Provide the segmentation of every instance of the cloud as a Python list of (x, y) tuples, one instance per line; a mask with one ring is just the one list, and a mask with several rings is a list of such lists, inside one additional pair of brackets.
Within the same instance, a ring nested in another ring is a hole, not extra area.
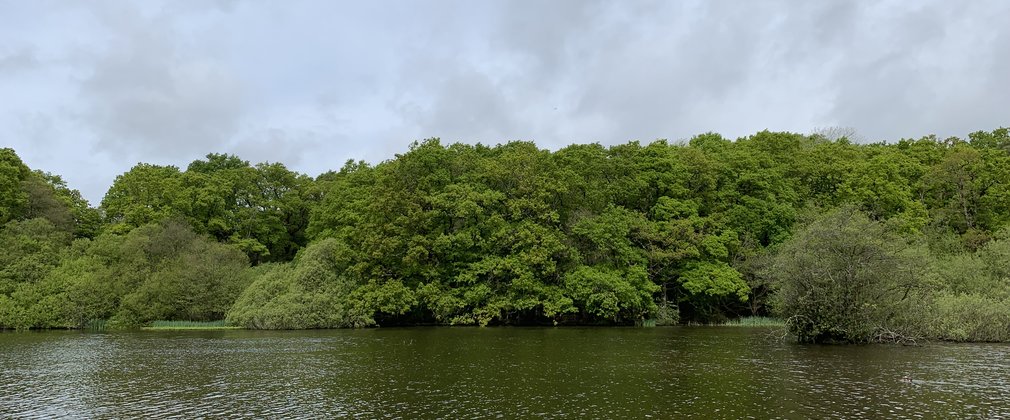
[(39, 62), (31, 48), (24, 47), (14, 52), (7, 54), (0, 54), (0, 75), (4, 75), (12, 73), (30, 70), (38, 66)]
[(278, 128), (262, 129), (248, 136), (243, 137), (228, 148), (230, 152), (244, 159), (255, 163), (262, 162), (278, 162), (290, 167), (297, 167), (301, 165), (307, 150), (318, 150), (321, 146), (321, 134), (305, 130), (286, 130)]
[[(645, 2), (619, 3), (574, 1), (542, 3), (534, 10), (525, 2), (499, 3), (490, 19), (478, 23), (481, 42), (476, 49), (465, 35), (447, 39), (435, 33), (414, 49), (421, 51), (402, 65), (400, 97), (396, 107), (408, 131), (425, 136), (439, 136), (453, 140), (495, 142), (519, 138), (533, 139), (550, 148), (574, 142), (600, 141), (609, 144), (635, 139), (682, 138), (708, 130), (744, 134), (754, 127), (793, 128), (800, 125), (798, 119), (814, 120), (825, 105), (820, 101), (808, 111), (773, 114), (754, 107), (755, 103), (785, 102), (768, 94), (806, 94), (818, 88), (820, 80), (791, 69), (785, 58), (805, 54), (784, 48), (776, 40), (793, 29), (788, 21), (778, 26), (755, 23), (780, 21), (781, 11), (742, 4)], [(835, 32), (818, 30), (817, 37), (834, 38)], [(451, 25), (439, 33), (456, 33), (463, 30)], [(825, 7), (840, 9), (837, 3)]]
[(494, 81), (486, 74), (471, 67), (459, 66), (447, 68), (443, 76), (430, 81), (430, 88), (422, 95), (433, 99), (428, 105), (411, 102), (400, 104), (401, 117), (417, 125), (419, 133), (424, 137), (440, 137), (449, 142), (459, 141), (474, 142), (481, 141), (494, 143), (508, 136), (519, 136), (523, 130), (515, 118), (516, 110), (520, 104), (511, 103), (508, 90)]
[(244, 87), (239, 76), (218, 59), (202, 52), (197, 42), (175, 27), (172, 16), (146, 16), (138, 10), (114, 6), (110, 8), (97, 8), (95, 15), (109, 30), (109, 44), (95, 55), (90, 76), (83, 80), (80, 91), (82, 124), (92, 127), (97, 138), (95, 149), (138, 157), (155, 155), (170, 158), (186, 157), (220, 148), (232, 137), (245, 110)]
[(1010, 9), (996, 2), (963, 7), (938, 1), (911, 5), (902, 2), (856, 3), (845, 1), (807, 2), (575, 2), (540, 3), (535, 9), (525, 2), (496, 3), (490, 14), (471, 13), (478, 23), (450, 23), (414, 47), (421, 52), (402, 62), (400, 99), (395, 106), (405, 131), (423, 137), (439, 135), (452, 140), (495, 142), (517, 138), (534, 139), (544, 146), (555, 147), (572, 142), (600, 141), (608, 145), (633, 139), (684, 138), (706, 131), (718, 131), (735, 138), (765, 129), (807, 132), (819, 126), (850, 126), (874, 140), (938, 133), (959, 136), (976, 129), (1006, 125), (1000, 92), (1010, 91), (1010, 72), (1006, 72), (1007, 30), (994, 11)]
[(990, 72), (987, 64), (999, 59), (1010, 46), (1005, 37), (1007, 27), (998, 23), (1010, 9), (1005, 3), (994, 2), (963, 7), (948, 2), (931, 2), (910, 7), (894, 3), (885, 3), (864, 11), (858, 28), (850, 34), (852, 42), (834, 70), (830, 83), (836, 92), (830, 114), (841, 125), (852, 126), (875, 140), (892, 140), (935, 133), (942, 137), (961, 136), (979, 129), (992, 129), (1010, 122), (999, 110), (1006, 92), (1010, 92), (1010, 72)]
[(937, 0), (864, 2), (841, 0), (736, 2), (637, 0), (617, 2), (586, 0), (473, 2), (444, 0), (422, 3), (333, 3), (295, 0), (282, 3), (221, 0), (214, 2), (179, 1), (59, 3), (13, 2), (0, 18), (0, 137), (34, 165), (65, 175), (96, 202), (115, 177), (138, 161), (182, 166), (211, 152), (230, 152), (252, 161), (280, 161), (295, 169), (314, 174), (340, 167), (346, 159), (385, 160), (405, 151), (411, 141), (436, 136), (448, 141), (495, 143), (518, 139), (536, 141), (541, 147), (558, 148), (573, 142), (621, 143), (630, 140), (681, 139), (712, 130), (733, 138), (765, 129), (809, 132), (819, 127), (850, 126), (869, 141), (934, 134), (942, 137), (1010, 125), (1006, 113), (1010, 76), (1010, 27), (1004, 23), (1010, 3), (990, 0), (959, 4)]

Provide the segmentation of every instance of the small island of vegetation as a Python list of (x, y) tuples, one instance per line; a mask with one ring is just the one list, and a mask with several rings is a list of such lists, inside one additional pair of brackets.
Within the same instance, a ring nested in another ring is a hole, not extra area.
[[(252, 164), (232, 155), (211, 154), (184, 169), (140, 163), (118, 177), (96, 208), (57, 175), (28, 168), (11, 148), (0, 151), (0, 328), (174, 328), (201, 327), (271, 329), (339, 328), (384, 325), (604, 325), (722, 323), (745, 316), (777, 316), (800, 342), (909, 342), (919, 340), (1010, 341), (1010, 134), (1006, 128), (972, 133), (966, 139), (929, 137), (859, 145), (843, 137), (764, 132), (732, 141), (710, 132), (679, 145), (663, 141), (615, 145), (583, 144), (549, 152), (527, 141), (491, 146), (442, 143), (435, 139), (413, 144), (406, 153), (376, 165), (349, 161), (341, 169), (312, 178), (275, 163)], [(189, 320), (195, 324), (154, 323), (160, 320)]]

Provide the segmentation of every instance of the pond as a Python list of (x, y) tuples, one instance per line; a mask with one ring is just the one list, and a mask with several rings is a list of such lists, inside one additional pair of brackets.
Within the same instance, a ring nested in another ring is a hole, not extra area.
[(470, 328), (426, 327), (307, 331), (210, 331), (86, 333), (78, 332), (0, 333), (0, 418), (48, 418), (229, 417), (314, 418), (339, 416), (424, 418), (527, 417), (612, 418), (927, 417), (1010, 417), (1010, 346), (989, 344), (929, 344), (917, 347), (887, 346), (803, 346), (779, 339), (771, 329), (727, 327), (611, 328)]

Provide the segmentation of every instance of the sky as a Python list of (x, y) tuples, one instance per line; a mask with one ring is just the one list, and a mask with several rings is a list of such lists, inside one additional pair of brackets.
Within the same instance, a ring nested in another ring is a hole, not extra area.
[(438, 136), (442, 141), (493, 144), (526, 139), (552, 151), (571, 143), (684, 140), (701, 133), (716, 132), (733, 139), (763, 130), (809, 133), (829, 127), (850, 127), (863, 141), (896, 140), (934, 134), (942, 138), (1010, 125), (1010, 1), (864, 1), (742, 0), (678, 1), (445, 1), (240, 1), (38, 1), (0, 0), (0, 147), (12, 147), (30, 167), (60, 174), (96, 206), (116, 177), (140, 162), (184, 167), (209, 153), (230, 153), (252, 162), (279, 162), (311, 176), (340, 167), (349, 159), (377, 163), (408, 151), (411, 142)]

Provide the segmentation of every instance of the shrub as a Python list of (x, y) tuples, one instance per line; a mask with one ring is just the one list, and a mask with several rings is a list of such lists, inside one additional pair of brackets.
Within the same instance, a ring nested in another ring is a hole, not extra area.
[(883, 223), (871, 220), (856, 208), (844, 207), (827, 213), (799, 231), (780, 247), (769, 275), (776, 280), (778, 310), (787, 323), (789, 330), (802, 342), (872, 342), (882, 330), (891, 330), (903, 300), (907, 299), (921, 278), (923, 270), (918, 263), (919, 259), (907, 252), (909, 248), (904, 240), (887, 229)]
[(334, 239), (328, 239), (314, 243), (305, 249), (293, 263), (266, 266), (259, 269), (255, 280), (239, 297), (229, 311), (226, 319), (229, 324), (256, 329), (307, 329), (318, 328), (363, 327), (376, 324), (373, 317), (376, 310), (368, 306), (369, 300), (360, 298), (368, 297), (378, 305), (400, 308), (411, 301), (412, 297), (404, 296), (399, 289), (389, 293), (401, 300), (395, 302), (379, 292), (389, 289), (370, 290), (371, 293), (355, 294), (358, 289), (358, 284), (346, 275), (348, 247)]
[(1010, 340), (1010, 300), (999, 300), (977, 294), (941, 294), (934, 300), (933, 311), (934, 316), (930, 323), (929, 335), (937, 339), (953, 341), (989, 342), (1002, 342)]

